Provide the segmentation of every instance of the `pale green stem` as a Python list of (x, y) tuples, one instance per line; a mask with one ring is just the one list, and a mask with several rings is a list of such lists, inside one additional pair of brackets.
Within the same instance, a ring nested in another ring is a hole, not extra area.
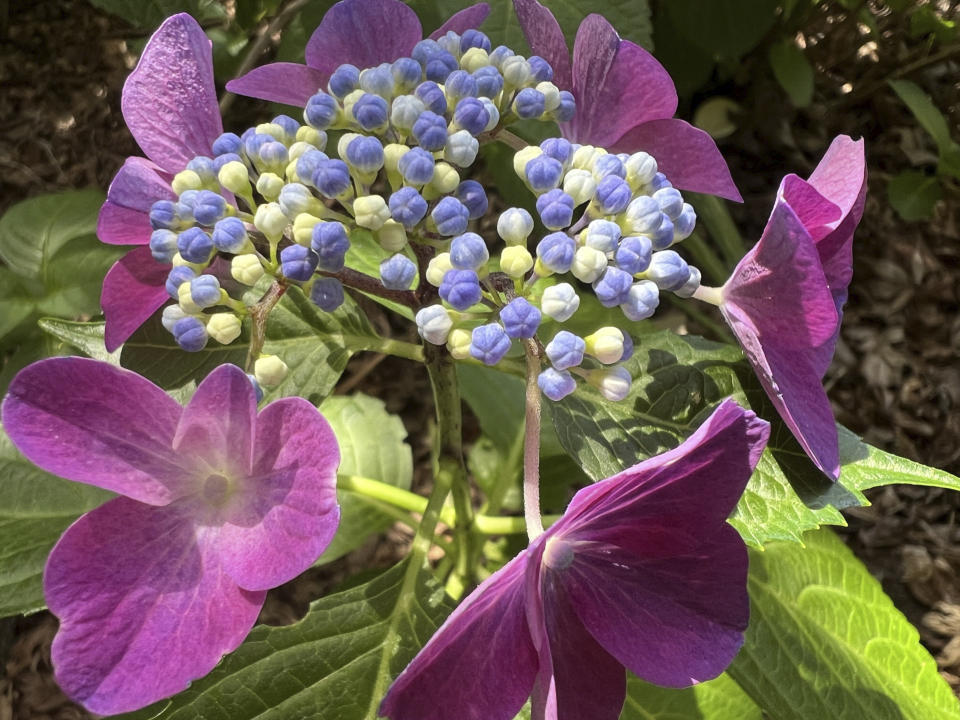
[(541, 405), (540, 390), (537, 382), (540, 369), (539, 352), (535, 340), (526, 340), (525, 345), (527, 363), (525, 417), (523, 497), (528, 538), (531, 542), (543, 533), (540, 505), (539, 472), (539, 453), (541, 422)]
[(720, 306), (723, 300), (722, 293), (722, 288), (711, 287), (701, 285), (694, 293), (692, 297), (696, 299), (716, 306)]

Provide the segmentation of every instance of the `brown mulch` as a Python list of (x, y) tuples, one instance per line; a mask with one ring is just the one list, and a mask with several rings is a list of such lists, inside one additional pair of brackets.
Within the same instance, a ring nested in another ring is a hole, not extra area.
[[(809, 31), (808, 54), (818, 68), (815, 104), (806, 110), (769, 112), (770, 97), (783, 98), (771, 80), (727, 89), (744, 109), (738, 132), (722, 145), (747, 202), (735, 211), (746, 238), (758, 237), (780, 176), (790, 170), (806, 176), (835, 134), (843, 132), (866, 137), (871, 176), (867, 208), (856, 242), (855, 274), (839, 347), (827, 383), (838, 420), (881, 448), (960, 475), (960, 191), (949, 187), (932, 223), (908, 223), (899, 219), (886, 201), (886, 181), (902, 169), (930, 162), (936, 150), (905, 108), (883, 84), (883, 79), (934, 50), (911, 38), (879, 4), (869, 3), (882, 30), (880, 47), (864, 48), (860, 29), (836, 3), (827, 2)], [(72, 187), (106, 187), (125, 156), (138, 152), (119, 114), (119, 91), (134, 59), (124, 43), (130, 28), (79, 0), (47, 0), (10, 5), (6, 35), (0, 35), (0, 212), (25, 197)], [(960, 493), (912, 487), (887, 487), (871, 492), (872, 507), (850, 510), (844, 537), (919, 631), (950, 683), (960, 692)], [(64, 698), (52, 680), (48, 649), (57, 624), (48, 613), (0, 621), (0, 720), (76, 720), (90, 716)], [(362, 355), (349, 365), (345, 382), (387, 402), (388, 409), (405, 419), (414, 451), (417, 488), (429, 484), (429, 386), (401, 360), (374, 362)], [(360, 568), (385, 567), (402, 554), (410, 535), (397, 528), (336, 562), (271, 592), (260, 619), (282, 625), (302, 616), (310, 600), (325, 594)], [(931, 93), (955, 129), (960, 123), (960, 62), (908, 75)], [(374, 322), (388, 322), (375, 311)]]

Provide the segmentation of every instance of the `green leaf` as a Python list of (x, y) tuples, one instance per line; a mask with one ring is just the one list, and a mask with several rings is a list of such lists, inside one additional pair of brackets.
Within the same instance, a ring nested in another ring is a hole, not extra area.
[[(355, 475), (376, 480), (404, 489), (410, 489), (413, 473), (412, 452), (405, 440), (407, 432), (400, 418), (387, 412), (383, 401), (361, 394), (349, 396), (330, 396), (321, 404), (320, 410), (331, 425), (340, 444), (341, 461), (338, 473), (345, 475)], [(393, 523), (393, 518), (370, 504), (363, 496), (341, 490), (338, 494), (341, 513), (340, 525), (332, 542), (318, 562), (322, 563), (332, 561), (360, 545), (366, 538), (387, 528)]]
[(698, 0), (671, 0), (661, 5), (660, 10), (669, 16), (672, 24), (680, 34), (699, 49), (716, 58), (737, 59), (757, 45), (775, 22), (778, 4), (777, 0), (712, 0), (705, 2)]
[(216, 0), (90, 0), (91, 4), (107, 12), (125, 20), (135, 27), (145, 29), (153, 29), (159, 26), (167, 17), (185, 11), (202, 23), (225, 20), (227, 16), (224, 6)]
[(951, 137), (947, 119), (935, 105), (930, 97), (919, 85), (908, 80), (889, 80), (888, 83), (913, 114), (918, 122), (935, 141), (941, 155), (949, 154), (957, 151), (958, 145)]
[(764, 720), (760, 709), (728, 675), (724, 674), (713, 680), (683, 689), (665, 688), (649, 684), (628, 673), (626, 701), (619, 720)]
[(0, 610), (0, 617), (35, 611), (43, 608), (42, 572), (49, 552), (62, 533), (77, 517), (108, 500), (113, 495), (100, 489), (62, 479), (38, 469), (18, 452), (0, 427), (0, 477), (4, 478), (0, 492)]
[(871, 718), (897, 720), (944, 720), (960, 718), (960, 704), (936, 669), (936, 663), (919, 642), (916, 628), (897, 610), (880, 585), (832, 532), (824, 530), (805, 534), (803, 546), (791, 543), (771, 543), (764, 552), (752, 551), (748, 584), (751, 600), (751, 622), (744, 647), (727, 671), (768, 716), (780, 720), (806, 720), (820, 717), (844, 720)]
[(52, 318), (40, 318), (39, 323), (40, 328), (52, 336), (73, 348), (79, 350), (87, 356), (99, 360), (119, 365), (120, 350), (108, 353), (104, 343), (105, 322), (75, 322)]
[(781, 41), (770, 46), (769, 60), (776, 79), (789, 96), (794, 106), (799, 107), (805, 107), (810, 104), (813, 97), (814, 87), (814, 73), (811, 65), (804, 52), (798, 47), (792, 38), (786, 38)]
[(392, 679), (400, 673), (452, 609), (441, 588), (425, 568), (403, 562), (365, 584), (316, 600), (303, 620), (289, 627), (256, 627), (244, 643), (207, 676), (194, 682), (190, 688), (168, 702), (125, 717), (136, 720), (158, 717), (167, 720), (271, 720), (375, 720), (380, 703)]
[(913, 170), (907, 170), (899, 173), (890, 180), (887, 186), (888, 199), (901, 218), (908, 221), (926, 220), (931, 218), (935, 205), (942, 199), (942, 189), (938, 178)]

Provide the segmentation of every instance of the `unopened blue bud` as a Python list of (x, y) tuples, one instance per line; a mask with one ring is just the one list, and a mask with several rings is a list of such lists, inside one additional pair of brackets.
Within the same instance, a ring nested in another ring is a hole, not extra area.
[(504, 60), (516, 54), (514, 51), (508, 47), (501, 45), (489, 52), (489, 58), (491, 65), (499, 69)]
[(425, 307), (418, 311), (414, 319), (418, 328), (418, 332), (423, 339), (435, 345), (441, 345), (445, 344), (453, 324), (448, 312), (443, 306), (438, 304)]
[(692, 297), (695, 292), (699, 289), (701, 282), (701, 274), (698, 268), (690, 265), (690, 276), (684, 285), (674, 291), (679, 296), (685, 298)]
[(650, 191), (654, 193), (659, 190), (672, 187), (672, 184), (662, 172), (657, 172), (650, 184)]
[(575, 99), (571, 92), (564, 90), (559, 92), (560, 100), (560, 104), (554, 112), (554, 116), (558, 122), (564, 123), (572, 120), (576, 111), (576, 104)]
[(421, 114), (412, 128), (412, 134), (422, 148), (431, 152), (443, 150), (447, 141), (447, 123), (444, 117), (428, 110)]
[(218, 137), (214, 142), (212, 146), (212, 152), (216, 155), (220, 155), (230, 153), (240, 153), (242, 148), (242, 142), (239, 136), (231, 132), (225, 132)]
[(548, 229), (555, 230), (569, 226), (572, 220), (574, 205), (573, 198), (560, 189), (554, 189), (540, 196), (535, 203), (543, 223)]
[(425, 216), (429, 205), (416, 189), (411, 187), (405, 187), (392, 194), (389, 200), (389, 208), (393, 219), (409, 230), (418, 224)]
[(403, 93), (408, 92), (417, 86), (422, 80), (422, 69), (419, 63), (412, 58), (406, 57), (398, 59), (391, 64), (391, 71), (395, 86), (396, 91)]
[(195, 172), (201, 179), (205, 183), (215, 182), (216, 178), (216, 172), (213, 159), (205, 156), (198, 156), (191, 159), (187, 164), (186, 169)]
[(473, 75), (477, 88), (477, 93), (478, 97), (495, 98), (502, 91), (504, 83), (503, 77), (495, 67), (491, 66), (485, 66), (475, 71)]
[(374, 173), (384, 166), (384, 153), (383, 146), (377, 138), (369, 136), (360, 136), (352, 139), (347, 145), (345, 160), (359, 171), (366, 173)]
[(417, 274), (416, 264), (402, 253), (397, 253), (381, 262), (380, 267), (380, 273), (381, 281), (385, 288), (395, 290), (408, 290)]
[(600, 303), (605, 307), (614, 307), (623, 303), (627, 300), (633, 281), (632, 275), (618, 268), (608, 266), (600, 277), (593, 285), (594, 291)]
[(484, 131), (490, 118), (489, 114), (485, 106), (481, 101), (474, 97), (467, 97), (462, 99), (457, 103), (454, 115), (454, 121), (456, 125), (465, 130), (474, 136), (478, 135)]
[(455, 191), (455, 196), (468, 208), (469, 214), (469, 219), (473, 220), (481, 217), (485, 215), (488, 209), (488, 199), (483, 187), (479, 182), (472, 180), (467, 180), (460, 183)]
[(569, 141), (563, 138), (550, 138), (541, 142), (540, 146), (544, 156), (550, 157), (558, 161), (566, 168), (572, 156), (573, 146)]
[(559, 371), (551, 367), (542, 371), (538, 377), (538, 386), (545, 396), (554, 401), (559, 401), (574, 392), (576, 388), (576, 382), (572, 375), (567, 371)]
[(428, 58), (424, 67), (426, 78), (435, 82), (443, 83), (452, 72), (458, 69), (459, 64), (456, 58), (450, 53), (442, 49)]
[(178, 251), (177, 234), (170, 230), (166, 229), (157, 229), (151, 234), (149, 245), (153, 258), (159, 262), (166, 264), (170, 264)]
[(315, 149), (308, 149), (297, 159), (295, 168), (297, 177), (303, 182), (311, 182), (319, 163), (329, 159), (325, 153)]
[(337, 278), (321, 277), (315, 280), (311, 288), (310, 295), (312, 301), (321, 309), (327, 312), (332, 312), (341, 306), (345, 300), (343, 285)]
[(204, 263), (208, 261), (213, 251), (213, 242), (211, 238), (205, 231), (198, 227), (192, 227), (180, 234), (177, 241), (178, 251), (183, 259), (193, 263)]
[(621, 229), (616, 223), (602, 219), (597, 219), (590, 222), (586, 230), (585, 243), (587, 246), (605, 253), (615, 252), (621, 236)]
[(437, 44), (445, 51), (458, 58), (460, 54), (460, 35), (453, 30), (447, 32), (437, 39)]
[(196, 273), (190, 268), (185, 266), (175, 266), (170, 270), (165, 283), (165, 288), (170, 296), (176, 300), (178, 297), (178, 292), (179, 286), (185, 282), (189, 282), (196, 277)]
[(674, 242), (679, 242), (690, 236), (695, 228), (697, 218), (696, 213), (692, 205), (684, 203), (681, 211), (677, 218), (675, 218), (673, 223), (674, 229)]
[(359, 87), (359, 79), (360, 71), (356, 66), (349, 64), (342, 64), (332, 74), (328, 83), (328, 87), (332, 95), (341, 100), (347, 95)]
[(292, 143), (296, 137), (300, 124), (292, 117), (285, 115), (277, 115), (271, 122), (276, 125), (279, 125), (283, 130), (289, 141)]
[(198, 352), (204, 348), (208, 339), (208, 335), (204, 323), (196, 317), (188, 316), (177, 321), (173, 327), (173, 336), (178, 345), (184, 350), (190, 352)]
[(636, 323), (652, 316), (659, 304), (659, 289), (656, 284), (648, 280), (643, 280), (632, 285), (625, 301), (621, 304), (621, 308), (626, 318)]
[(193, 302), (200, 308), (208, 308), (219, 304), (221, 297), (221, 290), (220, 285), (216, 277), (204, 274), (195, 278), (190, 281), (190, 295)]
[(666, 187), (654, 192), (653, 197), (657, 202), (662, 212), (666, 214), (671, 220), (675, 219), (679, 216), (683, 209), (684, 202), (681, 194), (676, 188), (670, 187)]
[(654, 282), (660, 289), (673, 291), (682, 287), (688, 280), (690, 276), (690, 269), (688, 265), (675, 251), (668, 250), (653, 253), (650, 265), (646, 272), (647, 277)]
[(364, 130), (371, 131), (386, 126), (389, 114), (387, 101), (383, 97), (369, 93), (364, 93), (352, 107), (352, 113), (357, 122)]
[(526, 59), (529, 64), (533, 73), (533, 77), (537, 82), (552, 81), (554, 74), (552, 66), (542, 57), (534, 55)]
[(605, 154), (597, 157), (593, 164), (592, 169), (593, 174), (599, 181), (609, 176), (615, 176), (619, 178), (626, 178), (626, 170), (622, 162), (616, 155), (610, 154)]
[(321, 92), (312, 96), (307, 102), (304, 112), (304, 119), (308, 125), (320, 131), (324, 131), (331, 127), (336, 121), (340, 111), (340, 106), (334, 97), (326, 93)]
[(318, 162), (312, 180), (313, 184), (322, 195), (329, 198), (334, 198), (346, 192), (351, 187), (351, 179), (348, 166), (343, 161), (335, 159), (330, 159)]
[(303, 282), (310, 279), (319, 264), (319, 257), (313, 250), (298, 244), (293, 244), (283, 249), (280, 253), (281, 271), (284, 276), (291, 280)]
[(413, 147), (399, 159), (398, 168), (405, 181), (412, 185), (422, 186), (430, 182), (434, 175), (435, 169), (435, 160), (433, 154), (421, 148)]
[(471, 73), (464, 70), (457, 70), (449, 74), (444, 84), (444, 90), (448, 99), (448, 103), (455, 104), (461, 99), (469, 97), (476, 97), (478, 93), (478, 89), (477, 84)]
[(282, 173), (289, 161), (289, 156), (287, 146), (277, 141), (273, 140), (260, 146), (259, 151), (257, 156), (253, 158), (254, 163), (259, 168), (274, 172), (279, 175)]
[(660, 225), (650, 236), (654, 250), (662, 250), (667, 248), (673, 243), (675, 235), (674, 225), (670, 218), (664, 213), (662, 216)]
[(162, 312), (161, 319), (161, 323), (166, 330), (172, 334), (174, 325), (180, 320), (189, 315), (177, 304), (173, 304), (165, 307)]
[(569, 271), (576, 251), (576, 241), (564, 232), (554, 232), (544, 237), (537, 245), (536, 252), (540, 263), (548, 269), (556, 273), (564, 273)]
[(663, 215), (657, 202), (650, 196), (642, 195), (633, 199), (626, 209), (626, 221), (633, 233), (644, 234), (652, 234), (660, 225)]
[(238, 162), (243, 164), (243, 159), (238, 153), (224, 153), (215, 157), (213, 163), (214, 169), (218, 176), (223, 166), (230, 162)]
[(459, 130), (449, 135), (444, 151), (444, 159), (450, 163), (459, 167), (468, 167), (473, 164), (479, 151), (479, 142), (468, 130)]
[(580, 304), (580, 299), (575, 290), (569, 283), (559, 283), (559, 284), (545, 288), (541, 298), (540, 306), (544, 314), (559, 322), (566, 322), (576, 311)]
[(414, 92), (415, 96), (423, 103), (426, 109), (438, 115), (444, 115), (447, 110), (447, 101), (444, 92), (437, 83), (430, 81), (426, 81), (419, 84)]
[(490, 39), (481, 31), (474, 29), (467, 29), (460, 38), (460, 48), (461, 52), (465, 52), (471, 48), (480, 48), (490, 53), (492, 45)]
[(635, 347), (632, 337), (625, 331), (623, 331), (623, 353), (620, 359), (621, 364), (627, 362), (633, 355)]
[(197, 223), (207, 226), (211, 226), (225, 214), (226, 210), (226, 202), (224, 198), (217, 193), (207, 190), (202, 190), (198, 192), (195, 202), (193, 204), (193, 216)]
[(431, 217), (441, 235), (450, 236), (459, 235), (466, 230), (469, 218), (469, 211), (466, 206), (454, 197), (446, 196), (436, 205), (431, 213)]
[(368, 68), (360, 72), (359, 86), (367, 93), (374, 94), (386, 99), (390, 99), (394, 91), (394, 79), (391, 65), (387, 63), (382, 63), (376, 67)]
[(426, 108), (425, 104), (418, 98), (413, 95), (400, 95), (394, 99), (391, 108), (391, 122), (395, 127), (408, 132), (413, 126), (420, 114), (424, 112)]
[(548, 358), (555, 369), (560, 371), (577, 366), (582, 363), (586, 346), (584, 339), (566, 330), (560, 330), (546, 346), (545, 351)]
[(260, 384), (253, 373), (247, 373), (248, 380), (250, 381), (255, 393), (256, 398), (256, 402), (259, 403), (263, 400), (264, 395), (264, 391)]
[(557, 187), (563, 175), (563, 167), (560, 161), (545, 154), (541, 154), (526, 163), (524, 170), (527, 182), (532, 190), (539, 194)]
[(433, 55), (443, 50), (436, 40), (428, 38), (421, 41), (416, 44), (411, 52), (411, 57), (422, 66), (425, 65), (426, 61)]
[(284, 215), (293, 220), (299, 215), (303, 213), (315, 212), (319, 202), (306, 186), (299, 183), (287, 183), (282, 187), (277, 201)]
[(346, 254), (350, 246), (350, 242), (345, 228), (340, 222), (319, 222), (314, 226), (311, 236), (311, 249), (317, 254), (319, 267), (328, 272), (338, 272), (343, 268)]
[(489, 253), (483, 238), (476, 233), (468, 232), (453, 238), (450, 248), (450, 260), (453, 267), (459, 269), (479, 270), (489, 261)]
[(272, 136), (267, 134), (255, 132), (251, 134), (244, 133), (244, 151), (247, 157), (254, 161), (259, 160), (260, 150), (265, 144), (277, 142)]
[(539, 91), (532, 88), (524, 88), (514, 97), (513, 107), (514, 111), (518, 117), (525, 119), (539, 118), (544, 113), (545, 107), (545, 96)]
[(248, 235), (243, 221), (236, 217), (227, 217), (217, 222), (212, 233), (212, 241), (218, 251), (234, 254), (241, 253), (248, 245)]
[(512, 339), (533, 338), (543, 318), (540, 310), (523, 298), (517, 297), (512, 300), (500, 310), (500, 320), (504, 327), (506, 334)]
[(594, 202), (601, 212), (606, 215), (614, 215), (623, 212), (631, 202), (632, 190), (626, 181), (615, 175), (608, 175), (598, 183), (596, 193), (594, 197)]
[(163, 200), (154, 203), (151, 207), (149, 214), (151, 226), (155, 229), (177, 229), (180, 225), (180, 219), (178, 216), (175, 203), (171, 201)]
[(473, 329), (471, 337), (470, 352), (471, 356), (489, 366), (496, 365), (510, 349), (511, 341), (502, 327), (496, 323), (490, 323)]
[(644, 272), (649, 266), (652, 255), (652, 244), (649, 238), (642, 236), (629, 236), (621, 240), (615, 255), (615, 262), (620, 269), (632, 275), (637, 273)]
[(464, 311), (481, 300), (482, 294), (477, 273), (472, 270), (464, 270), (452, 269), (445, 273), (439, 289), (439, 293), (442, 299), (446, 301), (457, 310)]

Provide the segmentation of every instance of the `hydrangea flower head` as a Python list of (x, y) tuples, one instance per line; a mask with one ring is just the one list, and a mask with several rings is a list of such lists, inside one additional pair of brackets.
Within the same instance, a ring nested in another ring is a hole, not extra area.
[(531, 693), (533, 719), (617, 720), (626, 692), (624, 667), (645, 680), (668, 687), (681, 687), (713, 678), (725, 669), (741, 646), (750, 611), (746, 587), (747, 551), (739, 535), (725, 520), (737, 502), (766, 444), (770, 426), (729, 399), (681, 446), (577, 492), (563, 517), (525, 550), (477, 588), (450, 617), (395, 682), (381, 705), (381, 713), (393, 720), (511, 720)]
[(305, 571), (329, 544), (340, 520), (335, 488), (339, 451), (331, 428), (315, 408), (302, 398), (284, 398), (257, 411), (256, 390), (247, 375), (233, 365), (218, 366), (200, 385), (185, 408), (138, 374), (84, 358), (53, 358), (33, 364), (15, 376), (3, 405), (3, 425), (15, 445), (37, 466), (68, 479), (104, 488), (120, 495), (71, 524), (50, 554), (44, 573), (45, 597), (61, 624), (51, 652), (57, 680), (66, 693), (98, 715), (134, 710), (176, 693), (211, 670), (225, 653), (235, 650), (253, 626), (268, 590)]

